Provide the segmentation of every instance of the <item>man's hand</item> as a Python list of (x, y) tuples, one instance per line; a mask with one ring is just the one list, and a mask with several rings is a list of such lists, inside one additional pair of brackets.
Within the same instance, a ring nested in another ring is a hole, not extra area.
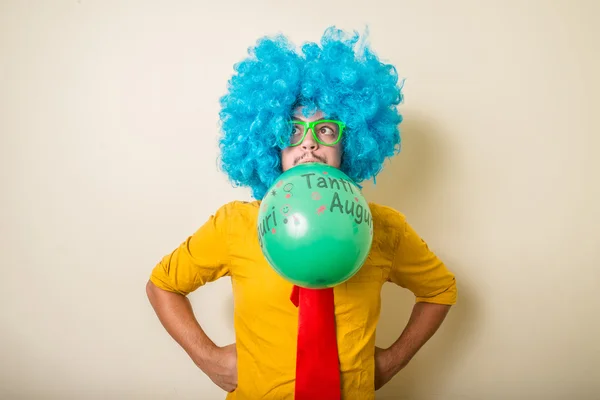
[(237, 387), (238, 380), (237, 371), (237, 353), (235, 343), (222, 347), (215, 347), (208, 358), (201, 362), (195, 362), (209, 378), (219, 387), (228, 392), (234, 391)]
[(375, 346), (375, 390), (378, 390), (391, 380), (394, 376), (399, 370), (396, 365), (393, 355), (389, 349), (383, 349)]

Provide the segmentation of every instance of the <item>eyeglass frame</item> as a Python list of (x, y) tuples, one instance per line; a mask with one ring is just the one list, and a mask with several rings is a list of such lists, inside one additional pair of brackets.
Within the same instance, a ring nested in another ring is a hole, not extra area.
[[(293, 144), (289, 144), (289, 147), (294, 147), (300, 145), (304, 141), (309, 130), (311, 130), (313, 137), (315, 141), (322, 145), (331, 147), (336, 145), (341, 140), (343, 133), (344, 129), (346, 126), (342, 121), (334, 120), (318, 120), (310, 122), (303, 121), (299, 120), (293, 120), (288, 122), (289, 125), (294, 125), (298, 124), (304, 126), (305, 129), (302, 137), (297, 143)], [(326, 143), (320, 140), (317, 136), (315, 130), (316, 125), (322, 123), (334, 123), (338, 126), (339, 130), (339, 135), (337, 139), (332, 143)]]

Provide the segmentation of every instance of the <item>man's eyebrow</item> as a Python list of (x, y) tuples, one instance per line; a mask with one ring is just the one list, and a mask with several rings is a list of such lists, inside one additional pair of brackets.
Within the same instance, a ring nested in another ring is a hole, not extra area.
[[(292, 117), (292, 121), (297, 121), (306, 122), (306, 121), (301, 119), (297, 117)], [(320, 118), (314, 121), (320, 121), (328, 119), (326, 118)]]

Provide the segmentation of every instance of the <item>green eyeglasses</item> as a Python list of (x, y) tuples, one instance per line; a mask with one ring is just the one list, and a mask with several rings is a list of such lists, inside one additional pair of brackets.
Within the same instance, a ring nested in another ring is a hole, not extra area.
[(292, 128), (290, 135), (290, 146), (296, 146), (303, 142), (308, 131), (311, 130), (315, 141), (324, 146), (333, 146), (340, 141), (345, 125), (343, 122), (335, 120), (321, 120), (310, 122), (295, 120), (297, 121), (288, 121)]

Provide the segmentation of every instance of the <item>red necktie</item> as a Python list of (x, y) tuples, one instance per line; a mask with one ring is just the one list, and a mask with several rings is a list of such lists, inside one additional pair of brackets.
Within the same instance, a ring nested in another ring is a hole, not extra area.
[(310, 289), (294, 286), (292, 291), (291, 300), (299, 310), (295, 394), (295, 400), (341, 400), (339, 361), (335, 322), (334, 293), (333, 288), (321, 289)]

